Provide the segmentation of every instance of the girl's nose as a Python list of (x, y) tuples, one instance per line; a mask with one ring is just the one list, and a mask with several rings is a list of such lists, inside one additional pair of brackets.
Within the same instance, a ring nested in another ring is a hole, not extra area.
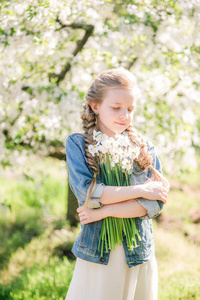
[(127, 119), (128, 117), (128, 110), (126, 109), (124, 110), (123, 111), (120, 116), (121, 119)]

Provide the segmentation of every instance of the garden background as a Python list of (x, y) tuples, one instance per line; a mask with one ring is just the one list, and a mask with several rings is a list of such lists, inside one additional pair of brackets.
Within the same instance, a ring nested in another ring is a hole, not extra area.
[(159, 300), (200, 299), (200, 264), (199, 260), (200, 240), (200, 173), (199, 169), (200, 161), (200, 76), (199, 72), (200, 52), (200, 1), (141, 0), (131, 1), (94, 0), (66, 1), (23, 0), (21, 1), (0, 1), (0, 176), (0, 299), (21, 299), (27, 300), (64, 299), (70, 282), (75, 262), (71, 248), (81, 227), (75, 227), (76, 219), (66, 215), (76, 202), (68, 204), (67, 172), (65, 160), (65, 141), (69, 133), (81, 131), (80, 115), (85, 94), (92, 80), (100, 71), (121, 66), (126, 68), (136, 75), (141, 93), (134, 117), (134, 126), (150, 138), (157, 148), (164, 172), (171, 184), (168, 202), (160, 216), (153, 221), (157, 258), (159, 269)]

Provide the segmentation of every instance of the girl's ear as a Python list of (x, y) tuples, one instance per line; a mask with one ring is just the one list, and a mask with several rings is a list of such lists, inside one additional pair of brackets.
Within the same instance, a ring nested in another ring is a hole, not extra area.
[(91, 109), (92, 109), (94, 113), (98, 113), (98, 103), (92, 102), (90, 102)]

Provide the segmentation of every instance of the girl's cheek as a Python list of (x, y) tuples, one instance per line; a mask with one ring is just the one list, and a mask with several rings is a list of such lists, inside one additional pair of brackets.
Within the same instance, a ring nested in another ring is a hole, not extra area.
[(117, 111), (111, 110), (109, 113), (108, 117), (109, 115), (109, 117), (116, 116), (118, 115)]

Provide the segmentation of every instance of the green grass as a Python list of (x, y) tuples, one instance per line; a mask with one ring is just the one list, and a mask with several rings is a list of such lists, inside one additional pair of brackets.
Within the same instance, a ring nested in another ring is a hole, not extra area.
[[(51, 299), (64, 300), (71, 280), (75, 263), (72, 255), (70, 258), (71, 248), (81, 227), (71, 229), (66, 219), (66, 173), (65, 164), (53, 159), (32, 158), (24, 168), (8, 169), (0, 174), (0, 279), (0, 300), (47, 300)], [(192, 193), (187, 194), (178, 189), (172, 189), (168, 198), (168, 202), (163, 211), (164, 222), (154, 221), (154, 232), (159, 275), (159, 300), (182, 300), (199, 299), (200, 291), (200, 264), (199, 260), (200, 240), (200, 224), (193, 224), (190, 219), (189, 212), (199, 207), (198, 190), (200, 186), (199, 181), (200, 171), (193, 174), (185, 174), (179, 178), (172, 178), (182, 184), (188, 184)]]
[[(200, 243), (200, 224), (193, 224), (190, 217), (190, 212), (199, 209), (200, 203), (198, 191), (200, 186), (200, 171), (198, 170), (192, 174), (183, 174), (181, 177), (172, 179), (171, 183), (173, 188), (174, 179), (180, 188), (171, 190), (168, 197), (168, 201), (163, 210), (162, 215), (163, 222), (156, 222), (154, 219), (154, 233), (156, 249), (156, 254), (159, 273), (159, 300), (185, 300), (200, 299), (200, 263), (199, 259)], [(187, 185), (187, 193), (180, 189), (183, 185)]]
[(189, 217), (188, 212), (194, 209), (200, 208), (199, 207), (199, 200), (197, 197), (190, 195), (178, 190), (174, 190), (170, 192), (168, 202), (165, 207), (164, 212), (167, 215), (172, 215), (176, 216), (181, 219), (183, 219), (189, 222)]
[(42, 266), (36, 263), (31, 269), (24, 269), (18, 278), (12, 281), (12, 283), (7, 285), (3, 292), (7, 291), (8, 295), (10, 294), (11, 299), (18, 299), (22, 300), (31, 299), (37, 300), (48, 299), (64, 299), (67, 289), (68, 289), (74, 267), (74, 263), (69, 262), (68, 258), (61, 260), (57, 258), (51, 258), (46, 266)]
[(75, 262), (71, 259), (69, 259), (64, 255), (71, 252), (71, 249), (77, 235), (77, 229), (70, 229), (66, 218), (66, 168), (65, 163), (52, 159), (32, 158), (26, 167), (15, 168), (15, 169), (10, 168), (0, 174), (0, 194), (1, 198), (0, 203), (0, 300), (9, 299), (33, 299), (37, 300), (48, 299), (64, 299), (66, 295), (73, 271)]
[(54, 230), (52, 225), (39, 237), (33, 238), (30, 243), (23, 248), (19, 248), (13, 255), (7, 268), (3, 269), (1, 274), (2, 278), (2, 283), (4, 287), (4, 291), (10, 291), (11, 299), (33, 299), (37, 300), (44, 299), (64, 299), (72, 276), (75, 262), (65, 257), (58, 256), (56, 250), (64, 244), (70, 249), (74, 241), (74, 232), (68, 230), (68, 226), (60, 232), (60, 230)]
[(172, 300), (183, 299), (187, 300), (194, 299), (199, 299), (200, 285), (200, 275), (199, 250), (199, 246), (188, 240), (178, 231), (168, 231), (155, 225), (156, 229), (154, 235), (155, 233), (156, 254), (159, 272), (159, 300)]

